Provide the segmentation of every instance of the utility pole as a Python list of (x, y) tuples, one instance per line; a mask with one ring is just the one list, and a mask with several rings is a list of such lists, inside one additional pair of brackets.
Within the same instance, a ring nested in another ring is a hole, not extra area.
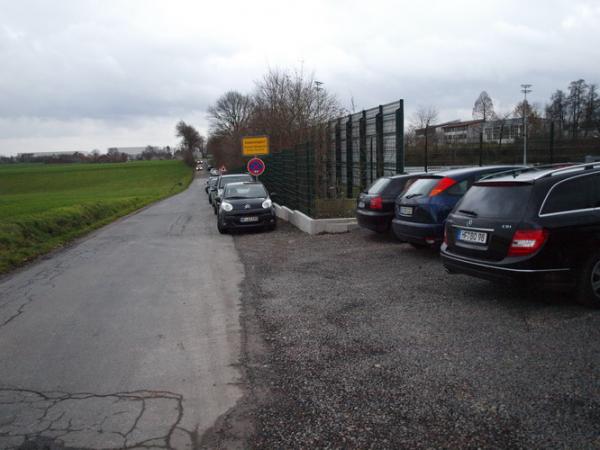
[(524, 122), (523, 129), (524, 127), (523, 134), (524, 138), (523, 157), (523, 164), (526, 165), (527, 163), (527, 117), (528, 111), (527, 94), (533, 91), (530, 88), (533, 86), (530, 84), (521, 84), (521, 91), (524, 95), (523, 110), (523, 124)]

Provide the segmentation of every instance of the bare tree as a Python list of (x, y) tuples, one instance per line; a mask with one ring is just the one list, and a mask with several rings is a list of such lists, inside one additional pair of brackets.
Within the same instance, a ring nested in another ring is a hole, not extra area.
[(482, 91), (476, 100), (473, 108), (472, 115), (474, 119), (480, 119), (484, 121), (493, 120), (497, 117), (494, 111), (493, 101), (486, 91)]
[(569, 94), (567, 98), (571, 132), (571, 136), (574, 140), (578, 135), (581, 124), (583, 114), (586, 91), (587, 89), (587, 85), (583, 79), (570, 82), (569, 89)]
[(204, 139), (198, 131), (192, 126), (187, 124), (183, 121), (179, 121), (176, 126), (176, 136), (181, 138), (181, 149), (183, 154), (183, 158), (186, 163), (191, 166), (195, 165), (194, 151), (202, 151), (204, 144)]
[(551, 99), (551, 103), (546, 106), (546, 118), (553, 121), (558, 124), (559, 130), (558, 136), (562, 137), (564, 132), (566, 119), (567, 109), (567, 99), (564, 91), (559, 89), (552, 94)]
[(500, 125), (499, 130), (499, 134), (498, 145), (500, 149), (501, 147), (505, 132), (506, 124), (508, 120), (511, 116), (513, 111), (509, 111), (499, 115), (497, 119)]
[(241, 132), (247, 128), (253, 111), (253, 102), (251, 97), (240, 93), (236, 91), (229, 91), (218, 98), (214, 105), (208, 108), (208, 116), (211, 123), (211, 133), (216, 134), (234, 136), (239, 136)]
[(585, 101), (583, 126), (584, 130), (584, 136), (587, 137), (590, 131), (595, 128), (595, 120), (599, 114), (600, 107), (600, 103), (596, 84), (590, 84), (588, 88), (586, 97)]
[(268, 135), (275, 150), (293, 146), (307, 140), (317, 126), (324, 126), (330, 121), (344, 113), (337, 98), (315, 82), (314, 75), (307, 76), (301, 71), (291, 72), (271, 69), (256, 84), (256, 89), (253, 97), (255, 106), (251, 122), (251, 128)]
[(430, 138), (435, 137), (435, 127), (432, 136), (430, 136), (430, 126), (437, 120), (438, 114), (437, 109), (432, 106), (419, 106), (412, 117), (412, 125), (415, 130), (422, 130), (424, 133), (424, 169), (426, 173), (428, 170), (428, 147)]

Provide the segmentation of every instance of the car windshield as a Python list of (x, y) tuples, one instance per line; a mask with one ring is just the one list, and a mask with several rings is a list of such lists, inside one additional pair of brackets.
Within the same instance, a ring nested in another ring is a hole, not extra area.
[(440, 180), (440, 177), (429, 177), (425, 178), (420, 178), (412, 182), (403, 194), (403, 198), (411, 198), (421, 196), (427, 196)]
[(264, 198), (268, 196), (265, 189), (262, 185), (258, 184), (246, 184), (240, 185), (234, 184), (230, 184), (225, 188), (224, 198)]
[(234, 183), (252, 181), (251, 177), (248, 175), (239, 175), (241, 176), (223, 177), (220, 180), (219, 185), (221, 188), (227, 185), (227, 184)]
[(523, 217), (530, 195), (532, 187), (528, 184), (517, 185), (511, 184), (483, 184), (472, 186), (462, 199), (457, 205), (455, 210), (460, 213), (461, 210), (473, 213), (480, 217), (493, 218), (519, 219)]

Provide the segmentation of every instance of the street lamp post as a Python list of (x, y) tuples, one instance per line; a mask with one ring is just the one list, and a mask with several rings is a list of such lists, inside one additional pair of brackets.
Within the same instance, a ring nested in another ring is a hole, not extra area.
[(521, 84), (521, 91), (524, 95), (523, 110), (523, 124), (524, 122), (523, 129), (524, 127), (523, 134), (524, 138), (523, 155), (523, 164), (526, 165), (527, 163), (527, 116), (528, 112), (527, 103), (527, 94), (533, 91), (529, 88), (531, 88), (532, 84)]

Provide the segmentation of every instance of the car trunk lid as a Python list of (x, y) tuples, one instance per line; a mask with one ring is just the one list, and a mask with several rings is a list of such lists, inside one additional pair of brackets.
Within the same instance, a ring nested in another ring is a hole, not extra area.
[(457, 205), (449, 220), (446, 229), (446, 238), (449, 250), (456, 254), (483, 260), (498, 261), (504, 259), (508, 254), (515, 233), (519, 228), (523, 220), (531, 194), (532, 187), (531, 183), (482, 182), (474, 185)]

